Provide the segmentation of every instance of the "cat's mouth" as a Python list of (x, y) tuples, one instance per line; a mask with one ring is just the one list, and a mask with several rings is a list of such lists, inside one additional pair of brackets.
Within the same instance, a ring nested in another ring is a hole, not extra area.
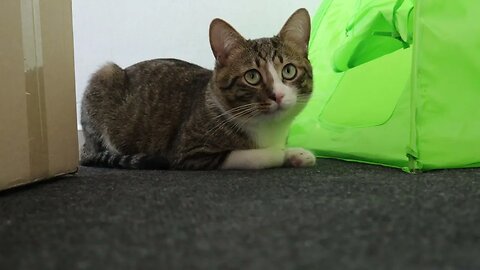
[(286, 103), (288, 102), (282, 103), (280, 103), (272, 102), (269, 107), (267, 114), (272, 114), (281, 112), (289, 110), (294, 104)]
[(263, 115), (270, 116), (275, 116), (283, 114), (289, 110), (292, 106), (291, 104), (285, 103), (281, 103), (279, 104), (275, 102), (273, 102), (263, 111)]

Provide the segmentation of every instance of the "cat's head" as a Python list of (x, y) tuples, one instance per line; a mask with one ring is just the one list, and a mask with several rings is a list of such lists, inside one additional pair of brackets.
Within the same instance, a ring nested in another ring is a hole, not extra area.
[(210, 43), (216, 62), (211, 87), (216, 101), (231, 117), (241, 119), (278, 119), (298, 113), (308, 100), (312, 91), (312, 69), (307, 56), (307, 48), (310, 32), (310, 18), (308, 12), (304, 9), (299, 9), (290, 17), (277, 35), (271, 38), (264, 38), (252, 40), (246, 40), (231, 26), (223, 20), (217, 19), (213, 20), (210, 26)]

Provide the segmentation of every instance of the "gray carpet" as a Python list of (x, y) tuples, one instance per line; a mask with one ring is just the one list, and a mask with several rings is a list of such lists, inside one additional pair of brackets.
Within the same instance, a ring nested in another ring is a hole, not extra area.
[(319, 160), (318, 165), (310, 169), (279, 169), (259, 171), (215, 171), (207, 172), (135, 171), (83, 168), (76, 175), (0, 193), (0, 269), (350, 269), (480, 269), (480, 169), (441, 171), (411, 175), (393, 169), (329, 160)]

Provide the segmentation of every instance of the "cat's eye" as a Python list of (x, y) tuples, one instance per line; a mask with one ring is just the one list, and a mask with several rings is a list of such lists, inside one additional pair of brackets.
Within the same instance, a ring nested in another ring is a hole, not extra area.
[(248, 71), (247, 71), (244, 76), (245, 80), (250, 84), (253, 85), (257, 85), (261, 80), (261, 76), (259, 72), (257, 70), (253, 69)]
[(288, 64), (286, 65), (285, 65), (282, 71), (282, 77), (287, 80), (290, 80), (296, 77), (297, 71), (296, 67), (292, 64)]

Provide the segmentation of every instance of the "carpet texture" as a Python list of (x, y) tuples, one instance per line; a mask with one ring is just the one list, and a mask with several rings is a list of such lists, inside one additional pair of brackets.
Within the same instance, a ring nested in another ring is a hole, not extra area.
[(221, 171), (199, 172), (159, 171), (131, 171), (81, 167), (77, 175), (66, 177), (0, 193), (0, 269), (266, 269), (480, 269), (480, 169), (440, 171), (411, 175), (393, 169), (329, 160), (319, 160), (317, 167), (306, 169), (278, 169), (258, 171)]

